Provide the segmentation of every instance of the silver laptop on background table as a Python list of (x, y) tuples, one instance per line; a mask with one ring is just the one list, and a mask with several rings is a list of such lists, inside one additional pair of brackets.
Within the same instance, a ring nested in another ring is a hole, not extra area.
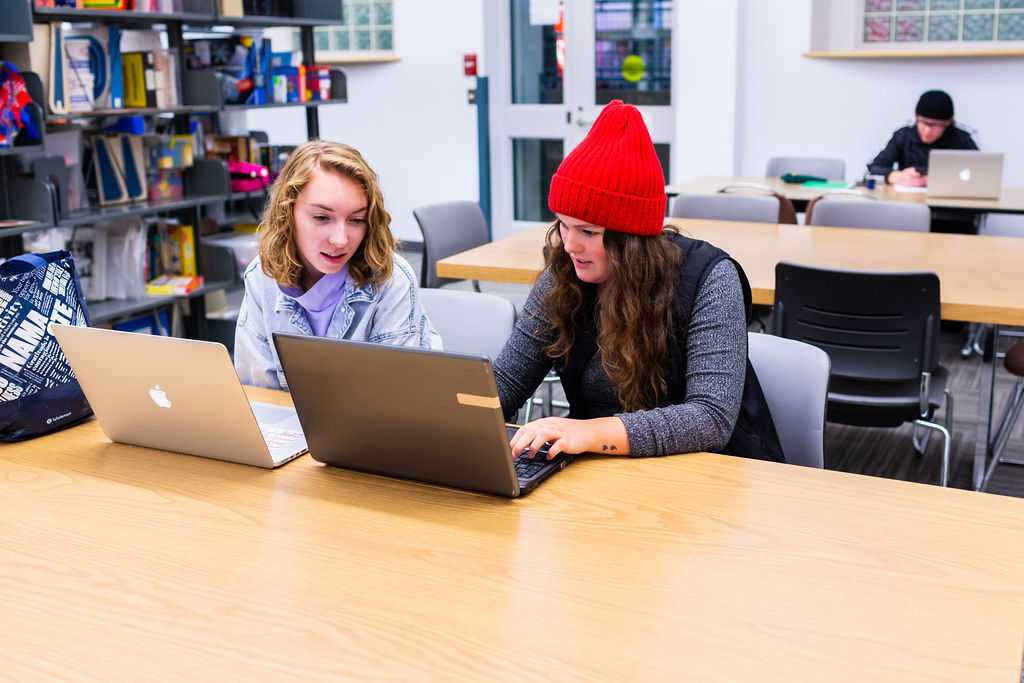
[(268, 468), (276, 467), (306, 452), (306, 444), (294, 408), (248, 401), (226, 348), (218, 343), (86, 327), (54, 324), (50, 325), (105, 435), (113, 441)]
[(527, 492), (571, 461), (572, 456), (563, 453), (548, 461), (541, 452), (536, 459), (514, 458), (508, 441), (516, 429), (505, 425), (490, 360), (485, 356), (277, 333), (273, 337), (312, 458), (331, 465), (453, 487), (513, 497)]
[(942, 198), (998, 199), (1002, 190), (1003, 153), (989, 153), (972, 150), (944, 150), (932, 149), (929, 155), (927, 194), (929, 197)]

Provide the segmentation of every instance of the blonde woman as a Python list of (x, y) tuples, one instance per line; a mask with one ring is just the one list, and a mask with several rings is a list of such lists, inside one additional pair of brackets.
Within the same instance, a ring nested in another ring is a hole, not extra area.
[(261, 224), (259, 254), (244, 272), (245, 293), (237, 323), (234, 354), (235, 369), (243, 383), (284, 390), (287, 386), (272, 340), (272, 332), (304, 334), (403, 346), (441, 348), (441, 339), (430, 323), (417, 296), (416, 279), (409, 264), (397, 254), (377, 176), (356, 149), (341, 143), (312, 140), (294, 149), (272, 188), (272, 195)]

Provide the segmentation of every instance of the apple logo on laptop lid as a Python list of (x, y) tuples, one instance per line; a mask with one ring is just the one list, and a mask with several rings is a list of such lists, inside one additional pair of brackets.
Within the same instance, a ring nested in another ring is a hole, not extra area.
[(166, 392), (160, 389), (158, 384), (154, 388), (149, 390), (149, 394), (154, 403), (159, 407), (166, 408), (170, 408), (172, 404), (168, 399), (166, 395)]
[(961, 181), (965, 182), (969, 182), (971, 179), (971, 172), (969, 168), (965, 167), (959, 171), (958, 177)]

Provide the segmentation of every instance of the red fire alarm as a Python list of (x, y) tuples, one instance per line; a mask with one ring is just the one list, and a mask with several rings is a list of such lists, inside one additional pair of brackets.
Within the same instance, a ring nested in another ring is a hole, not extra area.
[(469, 76), (477, 76), (477, 54), (464, 54), (464, 75)]

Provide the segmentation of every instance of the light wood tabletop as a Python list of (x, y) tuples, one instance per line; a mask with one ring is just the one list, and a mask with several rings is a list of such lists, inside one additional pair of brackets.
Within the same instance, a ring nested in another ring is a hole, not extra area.
[[(1024, 213), (1024, 187), (1003, 187), (999, 199), (938, 198), (928, 196), (925, 192), (901, 191), (892, 186), (883, 184), (878, 186), (873, 190), (868, 190), (864, 187), (850, 188), (859, 192), (882, 200), (924, 203), (933, 208), (967, 209), (993, 212)], [(727, 185), (739, 183), (752, 183), (766, 186), (794, 201), (809, 201), (825, 192), (826, 188), (810, 188), (797, 184), (783, 182), (780, 178), (727, 176), (704, 176), (683, 182), (673, 183), (666, 186), (666, 193), (670, 195), (687, 194), (707, 194), (714, 193)]]
[[(0, 500), (5, 511), (0, 548), (0, 671), (11, 680), (84, 679), (238, 680), (265, 679), (866, 681), (956, 680), (1018, 682), (1024, 633), (1024, 500), (710, 454), (648, 459), (581, 458), (525, 498), (510, 500), (324, 467), (306, 455), (274, 471), (109, 443), (93, 421), (34, 441), (0, 446)], [(254, 389), (253, 398), (286, 402), (285, 394)]]
[[(688, 219), (670, 219), (683, 234), (709, 242), (725, 250), (742, 265), (750, 281), (755, 303), (771, 305), (774, 299), (775, 265), (783, 260), (824, 267), (866, 270), (932, 270), (940, 276), (943, 319), (1024, 326), (1024, 303), (1019, 280), (1024, 262), (1024, 239), (1006, 237), (803, 226)], [(538, 225), (523, 232), (438, 261), (437, 273), (445, 277), (524, 283), (533, 283), (543, 268), (542, 250), (546, 226)]]

